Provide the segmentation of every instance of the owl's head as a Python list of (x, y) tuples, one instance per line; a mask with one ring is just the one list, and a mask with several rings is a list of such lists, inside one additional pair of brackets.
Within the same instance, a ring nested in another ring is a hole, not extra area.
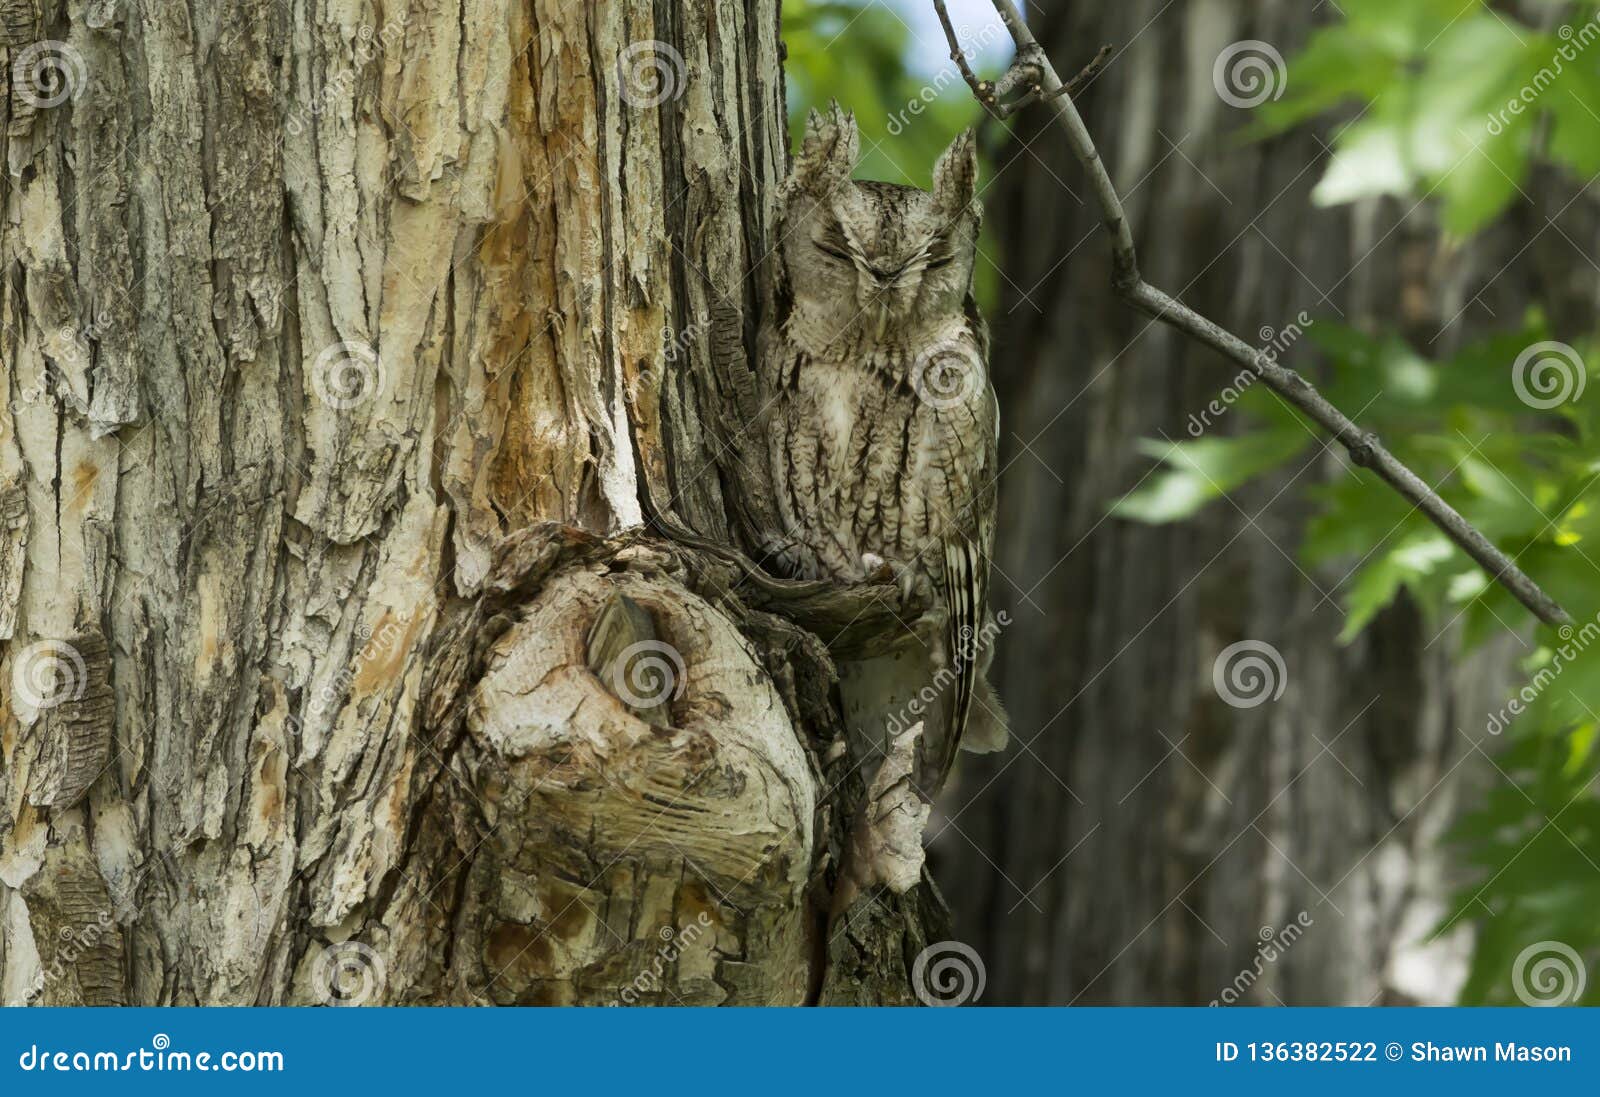
[(909, 186), (849, 179), (860, 149), (855, 118), (833, 104), (827, 113), (811, 112), (804, 141), (786, 186), (778, 228), (793, 317), (804, 329), (803, 336), (826, 344), (842, 337), (881, 341), (910, 336), (930, 324), (961, 314), (970, 288), (981, 211), (974, 199), (977, 171), (975, 139), (970, 129), (957, 137), (936, 163), (931, 192)]

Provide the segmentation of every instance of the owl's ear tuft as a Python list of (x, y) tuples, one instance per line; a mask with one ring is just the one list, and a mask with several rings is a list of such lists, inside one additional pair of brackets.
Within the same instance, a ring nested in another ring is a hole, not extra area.
[(792, 179), (795, 187), (814, 192), (823, 192), (850, 177), (859, 154), (859, 134), (853, 114), (845, 111), (833, 100), (825, 113), (813, 109), (808, 117), (802, 148), (795, 162)]
[(936, 204), (946, 215), (954, 217), (972, 206), (976, 188), (978, 165), (975, 132), (969, 128), (958, 135), (937, 161), (933, 175), (933, 192)]

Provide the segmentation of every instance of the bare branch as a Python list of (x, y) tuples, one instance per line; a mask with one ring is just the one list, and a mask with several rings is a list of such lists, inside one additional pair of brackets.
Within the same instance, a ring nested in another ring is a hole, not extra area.
[(1075, 97), (1101, 72), (1112, 54), (1112, 45), (1102, 45), (1093, 58), (1056, 94), (1063, 94)]
[(936, 10), (951, 48), (950, 58), (956, 63), (963, 78), (985, 110), (996, 118), (1003, 119), (1013, 111), (1000, 109), (994, 83), (979, 79), (970, 67), (961, 48), (943, 0), (935, 0)]
[[(1360, 428), (1322, 396), (1305, 377), (1274, 362), (1241, 339), (1142, 279), (1129, 224), (1114, 186), (1068, 90), (1010, 0), (991, 0), (1017, 46), (1016, 56), (1006, 74), (994, 83), (976, 80), (966, 62), (942, 0), (933, 0), (957, 64), (985, 108), (1004, 117), (1032, 101), (1044, 101), (1065, 133), (1072, 152), (1086, 172), (1112, 244), (1114, 289), (1135, 307), (1244, 366), (1343, 444), (1355, 465), (1370, 469), (1409, 501), (1541, 620), (1553, 626), (1570, 623), (1569, 615), (1505, 555), (1421, 479), (1386, 450), (1375, 435)], [(1024, 98), (1002, 105), (1001, 96), (1025, 90)], [(1089, 79), (1081, 73), (1074, 83)]]

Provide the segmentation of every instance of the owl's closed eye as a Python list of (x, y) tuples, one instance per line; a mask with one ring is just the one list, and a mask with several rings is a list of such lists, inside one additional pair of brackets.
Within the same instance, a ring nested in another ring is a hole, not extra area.
[(980, 214), (975, 198), (976, 148), (971, 131), (959, 135), (937, 162), (932, 192), (906, 185), (850, 179), (860, 142), (853, 117), (834, 105), (827, 115), (815, 114), (785, 193), (779, 229), (786, 284), (794, 303), (831, 336), (863, 331), (882, 338), (906, 337), (922, 326), (960, 311), (970, 288)]

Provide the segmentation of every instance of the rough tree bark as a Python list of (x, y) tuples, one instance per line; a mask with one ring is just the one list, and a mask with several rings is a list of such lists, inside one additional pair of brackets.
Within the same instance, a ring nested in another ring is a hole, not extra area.
[(0, 114), (0, 804), (0, 991), (8, 1003), (506, 1003), (910, 1001), (910, 959), (941, 932), (941, 905), (927, 886), (899, 898), (874, 888), (829, 922), (849, 816), (865, 793), (841, 744), (828, 649), (877, 628), (870, 595), (762, 582), (735, 557), (746, 476), (725, 444), (752, 411), (746, 358), (762, 297), (770, 202), (787, 162), (776, 3), (723, 0), (251, 0), (225, 8), (151, 0), (0, 0), (0, 63), (57, 55), (72, 91), (59, 101), (14, 81)]
[[(1350, 567), (1308, 574), (1294, 557), (1305, 508), (1293, 486), (1345, 474), (1337, 446), (1287, 474), (1237, 493), (1180, 528), (1148, 528), (1106, 517), (1105, 508), (1151, 468), (1130, 442), (1139, 437), (1188, 438), (1184, 424), (1238, 371), (1212, 353), (1132, 312), (1110, 289), (1108, 247), (1069, 153), (1042, 108), (1029, 109), (998, 157), (1002, 170), (987, 196), (1007, 257), (993, 363), (1005, 423), (995, 598), (1017, 622), (998, 643), (999, 686), (1015, 725), (1010, 755), (968, 760), (936, 846), (963, 938), (987, 961), (992, 998), (1009, 1003), (1205, 1004), (1230, 992), (1246, 1004), (1360, 1004), (1448, 999), (1459, 977), (1463, 935), (1427, 945), (1450, 880), (1438, 839), (1461, 785), (1482, 763), (1470, 746), (1505, 681), (1505, 650), (1464, 668), (1448, 664), (1450, 643), (1401, 603), (1347, 648), (1337, 644), (1339, 586)], [(1401, 331), (1434, 353), (1519, 315), (1530, 298), (1593, 317), (1595, 273), (1538, 213), (1557, 210), (1571, 240), (1594, 239), (1595, 210), (1572, 180), (1540, 180), (1526, 209), (1463, 253), (1443, 246), (1424, 206), (1389, 201), (1307, 215), (1328, 134), (1301, 133), (1254, 145), (1229, 139), (1246, 116), (1223, 103), (1213, 84), (1213, 62), (1231, 42), (1264, 39), (1288, 57), (1329, 10), (1281, 1), (1042, 5), (1032, 26), (1060, 72), (1072, 72), (1105, 42), (1117, 52), (1078, 102), (1128, 208), (1147, 278), (1230, 328), (1270, 341), (1300, 314)], [(1249, 710), (1226, 706), (1211, 682), (1217, 654), (1237, 640), (1267, 641), (1281, 652), (1287, 673), (1282, 698)], [(1263, 938), (1277, 939), (1304, 912), (1313, 924), (1270, 964), (1256, 964)], [(1314, 370), (1315, 351), (1302, 341), (1280, 360)]]

